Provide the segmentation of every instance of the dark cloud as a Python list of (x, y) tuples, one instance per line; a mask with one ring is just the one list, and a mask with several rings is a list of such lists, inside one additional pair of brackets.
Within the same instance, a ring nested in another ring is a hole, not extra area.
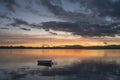
[(13, 8), (18, 7), (20, 6), (16, 3), (16, 0), (0, 0), (0, 4), (4, 4), (7, 9), (8, 10), (12, 12), (15, 12), (15, 9)]
[(93, 37), (96, 36), (97, 37), (112, 36), (112, 37), (116, 35), (120, 35), (120, 28), (119, 23), (114, 23), (107, 25), (94, 24), (86, 23), (76, 22), (78, 23), (64, 22), (46, 22), (42, 23), (44, 25), (40, 26), (47, 31), (51, 30), (50, 29), (58, 31), (62, 31), (69, 32), (73, 33), (74, 35), (87, 36)]
[[(120, 35), (120, 25), (119, 21), (120, 13), (120, 1), (118, 0), (115, 1), (111, 0), (76, 0), (67, 0), (66, 5), (62, 6), (64, 5), (61, 3), (66, 2), (62, 0), (57, 1), (53, 0), (41, 0), (39, 1), (35, 1), (40, 3), (36, 3), (40, 5), (41, 5), (49, 10), (52, 13), (58, 18), (64, 20), (60, 22), (52, 21), (48, 22), (44, 22), (37, 24), (33, 23), (30, 23), (26, 21), (21, 19), (13, 18), (14, 22), (10, 24), (9, 25), (18, 27), (22, 25), (23, 25), (27, 26), (22, 30), (28, 30), (27, 27), (42, 29), (44, 29), (52, 34), (57, 35), (56, 33), (48, 31), (51, 29), (56, 31), (60, 31), (69, 32), (75, 35), (85, 36), (94, 37), (96, 36), (97, 37), (111, 36), (113, 37), (116, 35)], [(69, 3), (75, 4), (76, 3), (80, 4), (76, 7), (79, 7), (79, 10), (77, 11), (70, 11), (69, 8), (73, 8), (69, 6)], [(28, 6), (26, 9), (28, 8), (28, 11), (34, 13), (38, 14), (39, 16), (40, 11), (31, 7), (32, 6)], [(11, 1), (7, 0), (3, 0), (0, 2), (8, 3), (17, 6), (16, 2), (15, 0)], [(107, 21), (106, 22), (106, 17), (108, 17), (112, 20)], [(46, 15), (41, 15), (44, 16), (48, 16)], [(0, 16), (3, 17), (5, 16)], [(36, 4), (35, 2), (34, 4)]]
[(56, 35), (58, 34), (54, 32), (50, 32), (50, 31), (48, 32), (54, 35)]
[(96, 7), (97, 8), (96, 11), (98, 11), (100, 16), (109, 16), (116, 17), (116, 18), (120, 17), (120, 4), (119, 6), (120, 2), (119, 0), (117, 0), (113, 2), (113, 0), (93, 0), (91, 3), (91, 5), (89, 5), (93, 11)]
[(29, 23), (28, 22), (21, 19), (15, 18), (13, 18), (14, 22), (10, 24), (6, 25), (9, 26), (19, 27), (21, 25), (25, 25), (29, 26)]
[(85, 1), (80, 0), (80, 1), (83, 5), (84, 6), (88, 6), (86, 7), (90, 9), (94, 12), (100, 13), (99, 14), (99, 16), (107, 16), (120, 17), (120, 4), (119, 6), (120, 2), (119, 0), (114, 1), (112, 0), (89, 0), (91, 1), (83, 0)]
[(22, 25), (27, 26), (24, 28), (20, 28), (20, 29), (28, 31), (32, 30), (27, 28), (28, 27), (40, 29), (44, 29), (44, 30), (49, 32), (50, 33), (54, 35), (57, 35), (57, 33), (52, 32), (49, 30), (60, 31), (69, 32), (75, 35), (79, 35), (85, 37), (100, 37), (109, 36), (114, 37), (116, 35), (120, 35), (120, 23), (118, 22), (113, 23), (109, 24), (94, 24), (87, 22), (59, 22), (53, 21), (47, 22), (43, 22), (39, 24), (31, 23), (33, 24), (31, 24), (26, 21), (19, 19), (15, 18), (13, 23), (7, 25), (9, 26), (12, 25), (10, 26), (20, 27)]
[(5, 19), (11, 20), (11, 18), (6, 15), (8, 14), (1, 15), (3, 14), (0, 14), (0, 18)]
[(33, 24), (29, 24), (32, 28), (36, 28), (41, 29), (41, 23), (37, 24), (35, 23), (31, 23)]
[[(35, 6), (37, 4), (41, 6), (42, 5), (48, 9), (48, 10), (54, 14), (59, 18), (64, 18), (62, 19), (68, 18), (68, 20), (71, 19), (73, 19), (73, 21), (77, 19), (80, 20), (81, 16), (83, 20), (84, 17), (89, 17), (88, 18), (92, 15), (94, 15), (94, 17), (92, 18), (96, 19), (95, 15), (96, 16), (109, 16), (119, 18), (120, 16), (120, 1), (118, 0), (115, 1), (111, 0), (88, 0), (90, 1), (86, 0), (64, 0), (66, 1), (60, 0), (56, 0), (58, 1), (52, 0), (36, 0), (37, 3), (34, 3)], [(13, 8), (18, 7), (19, 7), (19, 3), (15, 0), (0, 0), (0, 1), (1, 4), (5, 4), (7, 8), (9, 11), (13, 11), (14, 13), (15, 9)], [(68, 9), (69, 10), (68, 7), (71, 7), (67, 4), (71, 3), (73, 4), (77, 3), (80, 5), (76, 6), (80, 9), (78, 11), (67, 11), (64, 9)], [(27, 10), (33, 13), (35, 13), (41, 16), (40, 13), (40, 11), (31, 7), (31, 3), (28, 1), (25, 3), (27, 4), (27, 2), (28, 2), (29, 6), (29, 7), (26, 8), (24, 5), (24, 8), (29, 9)], [(64, 3), (66, 3), (64, 2), (67, 1), (66, 5), (61, 4)], [(91, 12), (91, 14), (87, 14), (89, 13), (90, 10)], [(31, 0), (32, 3), (33, 0)], [(86, 18), (84, 19), (88, 20)]]
[[(87, 22), (78, 22), (80, 21), (74, 22), (58, 22), (54, 21), (48, 22), (44, 22), (40, 24), (31, 23), (33, 24), (31, 24), (26, 21), (22, 20), (23, 19), (14, 18), (14, 20), (13, 18), (14, 22), (10, 24), (7, 25), (11, 26), (10, 25), (12, 26), (19, 27), (22, 25), (25, 25), (27, 27), (37, 28), (40, 29), (44, 29), (52, 34), (57, 35), (56, 33), (52, 32), (50, 32), (50, 29), (57, 31), (60, 31), (69, 32), (75, 35), (86, 36), (95, 37), (93, 36), (99, 37), (110, 36), (114, 37), (116, 35), (120, 35), (120, 23), (115, 22), (117, 23), (105, 24), (97, 24), (97, 23), (95, 24)], [(30, 29), (26, 28), (20, 28), (20, 29), (28, 31), (30, 31)]]
[[(13, 18), (13, 22), (11, 24), (7, 24), (7, 26), (20, 27), (21, 30), (30, 31), (31, 31), (30, 27), (33, 28), (37, 28), (41, 29), (40, 24), (31, 23), (33, 24), (31, 24), (26, 21), (23, 20), (18, 18)], [(21, 26), (25, 26), (26, 27), (21, 27)]]
[[(74, 22), (74, 21), (78, 21), (78, 20), (84, 20), (84, 21), (87, 20), (85, 17), (87, 16), (85, 14), (82, 14), (82, 13), (77, 13), (77, 12), (70, 12), (70, 11), (67, 11), (63, 9), (63, 6), (61, 2), (63, 1), (59, 0), (59, 1), (54, 1), (54, 0), (41, 0), (42, 5), (45, 6), (49, 11), (52, 12), (53, 14), (56, 15), (56, 17), (57, 17), (64, 20), (73, 21)], [(60, 4), (60, 5), (57, 5)], [(55, 3), (53, 4), (53, 3)], [(68, 0), (69, 1), (69, 0)], [(79, 1), (78, 1), (79, 2)], [(66, 4), (67, 5), (67, 4)], [(83, 17), (84, 17), (84, 18)], [(84, 19), (85, 18), (85, 19)]]
[[(31, 24), (24, 20), (17, 18), (13, 18), (13, 22), (9, 24), (5, 25), (7, 26), (20, 27), (21, 30), (30, 31), (31, 31), (30, 27), (33, 28), (41, 29), (41, 27), (42, 29), (41, 24), (31, 23), (33, 24)], [(21, 26), (25, 26), (23, 27), (21, 29)]]
[[(93, 22), (101, 22), (101, 19), (104, 23), (105, 20), (99, 17), (104, 17), (109, 16), (113, 18), (119, 19), (120, 17), (120, 1), (118, 0), (115, 1), (111, 0), (88, 0), (90, 1), (86, 0), (65, 0), (67, 1), (68, 5), (67, 3), (66, 6), (63, 6), (62, 1), (63, 3), (66, 1), (58, 0), (60, 1), (50, 0), (41, 0), (42, 5), (49, 9), (50, 11), (58, 17), (60, 18), (69, 20), (72, 19), (71, 21), (77, 21), (75, 20), (80, 21), (87, 21), (91, 22), (93, 19)], [(78, 6), (79, 10), (77, 11), (69, 11), (68, 6), (69, 3), (73, 3), (73, 4), (77, 3), (80, 5)], [(68, 9), (68, 11), (65, 10), (65, 8)], [(87, 13), (91, 12), (90, 13), (90, 14)]]
[(12, 24), (8, 24), (5, 26), (11, 26), (18, 27), (19, 25), (15, 23), (10, 23)]
[(22, 30), (27, 31), (31, 31), (31, 29), (25, 28), (19, 28)]
[(15, 23), (17, 24), (24, 25), (28, 25), (29, 23), (21, 19), (15, 18), (14, 19)]
[(0, 28), (0, 29), (9, 30), (9, 28), (3, 27)]
[(54, 5), (50, 2), (53, 0), (41, 0), (41, 3), (44, 4), (42, 5), (46, 7), (52, 12), (56, 15), (65, 15), (66, 12), (59, 6), (55, 5)]

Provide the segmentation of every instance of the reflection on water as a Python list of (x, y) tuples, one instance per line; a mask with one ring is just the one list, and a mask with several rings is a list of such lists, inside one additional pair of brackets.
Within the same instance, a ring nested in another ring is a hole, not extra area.
[(46, 50), (42, 49), (44, 50), (34, 49), (14, 49), (16, 50), (12, 49), (3, 49), (5, 50), (0, 50), (0, 67), (4, 66), (5, 67), (10, 66), (12, 67), (19, 66), (17, 67), (22, 66), (31, 66), (35, 67), (36, 65), (37, 60), (42, 59), (52, 59), (56, 64), (57, 62), (57, 66), (67, 65), (72, 63), (75, 62), (83, 60), (87, 60), (92, 59), (101, 60), (99, 59), (104, 60), (115, 60), (119, 62), (120, 56), (120, 50), (75, 50), (77, 49), (69, 50)]
[[(1, 48), (0, 53), (0, 80), (120, 80), (120, 50), (75, 50), (64, 50), (66, 49), (60, 50), (49, 50), (29, 49), (7, 49), (2, 50)], [(56, 63), (52, 68), (37, 66), (37, 60), (39, 60), (40, 59), (52, 59), (54, 63)]]

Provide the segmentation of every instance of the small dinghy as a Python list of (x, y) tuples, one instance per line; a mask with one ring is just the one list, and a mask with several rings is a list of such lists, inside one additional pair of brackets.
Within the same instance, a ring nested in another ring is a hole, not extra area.
[(52, 60), (38, 60), (38, 61), (37, 65), (40, 66), (46, 66), (51, 67), (53, 64)]

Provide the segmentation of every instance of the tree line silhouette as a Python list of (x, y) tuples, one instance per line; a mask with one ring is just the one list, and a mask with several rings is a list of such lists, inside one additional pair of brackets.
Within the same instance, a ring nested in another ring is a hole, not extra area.
[(64, 46), (52, 46), (54, 47), (46, 46), (39, 47), (25, 46), (0, 46), (0, 49), (120, 49), (120, 45), (113, 45), (99, 46), (87, 46), (87, 47), (79, 45), (66, 45)]

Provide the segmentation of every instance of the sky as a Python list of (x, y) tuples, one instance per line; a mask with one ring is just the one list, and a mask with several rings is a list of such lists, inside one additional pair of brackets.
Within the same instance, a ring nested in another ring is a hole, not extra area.
[(120, 45), (120, 0), (0, 0), (0, 46), (44, 46), (42, 45), (50, 46), (54, 46), (73, 45), (91, 46), (116, 45)]

